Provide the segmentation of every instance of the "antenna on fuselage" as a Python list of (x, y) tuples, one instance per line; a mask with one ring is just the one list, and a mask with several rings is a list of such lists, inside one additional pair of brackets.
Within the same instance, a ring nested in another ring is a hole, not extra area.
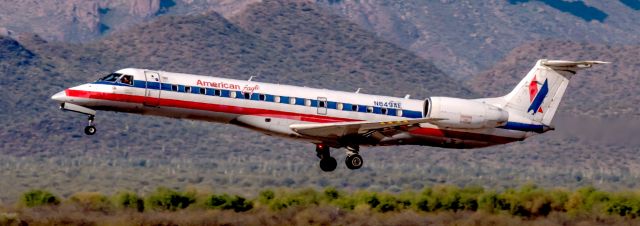
[(358, 88), (355, 92), (355, 93), (359, 93), (361, 90), (361, 88)]
[(254, 76), (253, 75), (249, 77), (251, 78), (248, 79), (248, 81), (253, 81), (251, 80), (255, 77), (257, 77), (261, 74), (260, 73), (259, 71), (258, 74)]
[(405, 99), (409, 99), (410, 98), (410, 94), (406, 94), (404, 98)]

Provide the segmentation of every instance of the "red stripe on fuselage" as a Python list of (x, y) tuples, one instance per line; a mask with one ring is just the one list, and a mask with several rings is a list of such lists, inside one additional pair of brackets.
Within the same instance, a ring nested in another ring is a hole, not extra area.
[[(336, 122), (363, 121), (355, 119), (343, 118), (305, 114), (282, 111), (254, 108), (215, 104), (198, 102), (159, 98), (159, 106), (166, 107), (171, 107), (218, 112), (245, 115), (253, 115), (269, 117), (292, 119), (293, 120), (319, 123)], [(67, 96), (73, 97), (104, 100), (115, 101), (143, 104), (147, 97), (135, 95), (118, 94), (68, 89), (65, 91)]]
[[(293, 120), (320, 123), (336, 122), (363, 121), (355, 119), (305, 114), (291, 112), (234, 106), (187, 101), (161, 98), (159, 100), (159, 106), (166, 107), (172, 107), (199, 110), (219, 112), (243, 115), (253, 115), (278, 118), (284, 118)], [(417, 135), (437, 137), (449, 137), (454, 138), (476, 140), (501, 144), (520, 140), (522, 139), (483, 134), (438, 129), (434, 128), (417, 128), (410, 131), (411, 134)], [(142, 104), (147, 97), (135, 95), (117, 94), (109, 93), (67, 89), (65, 92), (67, 96), (72, 97), (116, 101)]]

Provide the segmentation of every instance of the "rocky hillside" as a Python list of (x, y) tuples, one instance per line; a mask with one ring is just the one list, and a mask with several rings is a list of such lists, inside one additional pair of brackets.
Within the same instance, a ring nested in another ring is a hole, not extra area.
[(214, 10), (226, 16), (231, 16), (242, 10), (250, 3), (259, 2), (259, 0), (205, 0), (201, 1), (185, 0), (60, 0), (29, 1), (16, 0), (5, 0), (0, 8), (0, 34), (10, 31), (17, 33), (35, 33), (47, 40), (53, 40), (71, 42), (87, 42), (92, 41), (116, 31), (122, 31), (134, 25), (147, 22), (165, 14), (175, 14), (184, 15), (196, 13), (203, 13)]
[[(331, 18), (341, 16), (374, 33), (379, 37), (430, 61), (456, 79), (465, 80), (490, 67), (505, 56), (510, 50), (528, 42), (545, 39), (555, 39), (604, 44), (637, 44), (640, 39), (640, 24), (635, 22), (640, 14), (638, 4), (633, 1), (560, 1), (499, 0), (483, 1), (313, 1), (286, 1), (275, 2), (293, 2), (319, 5), (335, 14)], [(45, 39), (69, 42), (90, 42), (114, 33), (122, 32), (133, 26), (155, 20), (165, 15), (197, 15), (214, 11), (231, 20), (246, 17), (245, 11), (262, 0), (138, 0), (128, 1), (118, 0), (22, 1), (10, 0), (6, 6), (0, 8), (0, 34), (13, 33), (36, 33)], [(262, 21), (252, 21), (247, 25), (256, 26)], [(313, 20), (305, 24), (312, 25)]]
[(548, 38), (584, 42), (610, 44), (637, 44), (640, 37), (640, 23), (636, 23), (640, 14), (634, 1), (519, 1), (492, 0), (490, 1), (322, 1), (324, 5), (363, 27), (374, 32), (384, 39), (414, 52), (422, 57), (433, 61), (437, 66), (453, 76), (462, 79), (471, 78), (476, 74), (489, 68), (496, 62), (505, 57), (510, 50), (528, 42)]
[(632, 45), (613, 45), (593, 44), (581, 42), (547, 40), (525, 44), (513, 50), (499, 63), (487, 71), (476, 76), (467, 82), (467, 86), (483, 96), (496, 96), (503, 95), (511, 90), (514, 85), (530, 70), (536, 60), (540, 58), (552, 59), (581, 60), (599, 60), (613, 62), (608, 65), (599, 65), (591, 69), (581, 71), (572, 79), (562, 103), (561, 110), (580, 115), (588, 115), (600, 117), (617, 117), (624, 116), (639, 117), (640, 113), (638, 107), (640, 103), (640, 97), (633, 92), (640, 89), (640, 82), (639, 78), (640, 66), (637, 57), (640, 52), (640, 46)]

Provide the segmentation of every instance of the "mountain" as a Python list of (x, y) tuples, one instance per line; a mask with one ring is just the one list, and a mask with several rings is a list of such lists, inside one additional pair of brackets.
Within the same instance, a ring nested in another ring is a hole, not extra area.
[(525, 43), (545, 39), (556, 39), (599, 44), (637, 44), (640, 37), (640, 23), (635, 22), (640, 15), (636, 4), (625, 1), (536, 1), (519, 0), (515, 1), (494, 0), (488, 1), (444, 1), (321, 1), (322, 5), (347, 18), (388, 41), (414, 52), (420, 56), (433, 62), (447, 73), (459, 79), (468, 79), (481, 72), (488, 69), (496, 62), (504, 58), (509, 51)]
[[(313, 4), (293, 2), (287, 3), (266, 1), (247, 11), (239, 20), (271, 21), (260, 25), (261, 32), (251, 27), (243, 28), (247, 24), (231, 22), (215, 12), (202, 15), (180, 16), (164, 16), (150, 23), (135, 26), (125, 32), (111, 35), (93, 43), (81, 44), (69, 44), (45, 41), (36, 36), (17, 37), (19, 48), (31, 52), (33, 58), (41, 59), (39, 65), (50, 71), (31, 71), (10, 84), (18, 84), (15, 92), (20, 99), (10, 99), (4, 121), (6, 129), (3, 135), (2, 153), (14, 155), (78, 155), (95, 150), (120, 150), (121, 145), (126, 143), (126, 152), (141, 156), (166, 156), (211, 155), (208, 147), (217, 147), (218, 154), (242, 150), (247, 152), (284, 146), (293, 148), (297, 143), (262, 137), (256, 133), (248, 133), (243, 129), (222, 125), (108, 113), (97, 115), (98, 136), (88, 138), (80, 135), (85, 116), (57, 111), (49, 96), (67, 87), (93, 80), (111, 71), (127, 67), (145, 68), (244, 79), (257, 74), (255, 80), (354, 91), (360, 87), (364, 92), (400, 96), (408, 93), (419, 98), (436, 95), (471, 96), (471, 92), (452, 80), (430, 63), (409, 52), (377, 38), (372, 34), (343, 19), (333, 18), (331, 14)], [(195, 153), (181, 152), (184, 143), (196, 145)], [(154, 140), (165, 141), (157, 145), (136, 141), (149, 139), (149, 133)], [(234, 137), (249, 136), (241, 145), (231, 145), (238, 142)], [(30, 92), (34, 84), (39, 84), (36, 94)], [(284, 31), (285, 27), (299, 27), (294, 31)], [(289, 38), (275, 36), (280, 31)], [(13, 120), (19, 115), (24, 120)], [(229, 134), (221, 137), (212, 134)], [(13, 70), (5, 74), (16, 74)]]
[(467, 86), (483, 96), (497, 96), (506, 94), (531, 68), (536, 60), (540, 58), (573, 60), (572, 59), (608, 61), (612, 64), (594, 66), (594, 68), (581, 71), (573, 77), (565, 94), (559, 111), (568, 112), (577, 115), (586, 115), (599, 118), (614, 117), (631, 117), (638, 118), (640, 114), (637, 107), (640, 103), (640, 96), (634, 94), (632, 90), (640, 90), (640, 82), (637, 78), (637, 73), (640, 69), (640, 63), (636, 59), (640, 49), (640, 45), (609, 45), (580, 42), (551, 40), (546, 40), (524, 44), (512, 50), (505, 58), (490, 69), (474, 77), (467, 82)]
[[(334, 14), (331, 18), (344, 17), (381, 38), (432, 62), (451, 76), (459, 80), (466, 80), (487, 69), (508, 54), (510, 50), (528, 42), (549, 39), (569, 40), (599, 44), (637, 44), (640, 37), (640, 24), (635, 22), (639, 14), (638, 5), (632, 1), (614, 1), (610, 2), (592, 1), (531, 1), (527, 0), (457, 1), (318, 1), (306, 0), (294, 2), (319, 5)], [(255, 5), (261, 5), (261, 0), (141, 0), (127, 1), (119, 0), (21, 1), (11, 0), (7, 6), (0, 9), (0, 33), (11, 31), (15, 33), (35, 33), (48, 40), (82, 43), (91, 42), (114, 33), (120, 33), (135, 25), (152, 21), (166, 15), (198, 15), (214, 11), (231, 20), (246, 15), (245, 11)], [(278, 1), (282, 3), (291, 1)]]
[(258, 0), (204, 0), (200, 1), (186, 0), (69, 0), (62, 1), (58, 0), (31, 1), (15, 0), (6, 0), (0, 10), (0, 29), (9, 30), (18, 33), (36, 33), (48, 41), (83, 42), (90, 42), (115, 32), (123, 31), (135, 25), (146, 22), (167, 14), (177, 15), (198, 14), (214, 10), (226, 16), (231, 16), (245, 8), (247, 4), (258, 2)]

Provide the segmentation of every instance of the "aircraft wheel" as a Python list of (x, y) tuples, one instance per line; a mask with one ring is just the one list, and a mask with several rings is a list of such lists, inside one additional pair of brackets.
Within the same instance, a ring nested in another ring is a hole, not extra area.
[(86, 126), (84, 130), (85, 134), (88, 135), (94, 135), (96, 133), (96, 129), (95, 126)]
[(345, 162), (347, 168), (352, 169), (352, 170), (361, 168), (363, 165), (363, 158), (358, 154), (354, 154), (346, 157)]
[(335, 170), (337, 166), (337, 162), (335, 158), (331, 157), (327, 157), (320, 160), (320, 167), (323, 171), (328, 172), (334, 171)]

